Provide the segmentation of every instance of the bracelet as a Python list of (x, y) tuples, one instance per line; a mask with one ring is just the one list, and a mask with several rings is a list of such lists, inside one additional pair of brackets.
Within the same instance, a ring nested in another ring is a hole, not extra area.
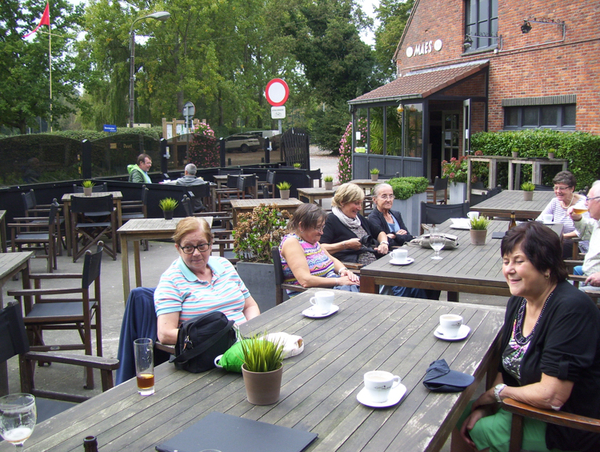
[(338, 276), (339, 274), (341, 277), (341, 272), (345, 270), (348, 270), (347, 267), (345, 267), (341, 268), (338, 272)]
[(389, 246), (389, 242), (387, 241), (383, 241), (381, 242), (380, 243), (380, 244), (384, 244)]

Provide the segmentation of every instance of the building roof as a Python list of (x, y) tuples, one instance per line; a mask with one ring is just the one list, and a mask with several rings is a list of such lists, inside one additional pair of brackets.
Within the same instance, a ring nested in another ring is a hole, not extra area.
[(414, 71), (400, 76), (395, 80), (370, 92), (364, 94), (348, 102), (351, 105), (388, 101), (393, 102), (398, 102), (403, 99), (425, 98), (466, 78), (479, 72), (488, 66), (490, 60), (479, 60), (466, 63)]

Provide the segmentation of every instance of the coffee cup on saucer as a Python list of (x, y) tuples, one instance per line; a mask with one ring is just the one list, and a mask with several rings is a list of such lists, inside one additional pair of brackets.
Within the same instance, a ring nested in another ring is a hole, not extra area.
[(553, 219), (553, 215), (551, 214), (544, 214), (542, 217), (544, 225), (545, 224), (547, 224), (552, 223)]
[(467, 218), (468, 216), (469, 220), (478, 219), (480, 213), (477, 211), (472, 211), (467, 213)]
[(394, 262), (402, 264), (405, 263), (408, 259), (408, 251), (405, 249), (393, 249), (391, 253), (391, 257)]
[(389, 372), (378, 370), (374, 371), (370, 371), (364, 374), (364, 385), (369, 397), (372, 402), (380, 403), (387, 402), (391, 389), (397, 387), (401, 382), (401, 378)]
[(444, 336), (450, 338), (456, 338), (458, 335), (463, 322), (462, 316), (455, 314), (442, 314), (439, 319), (440, 324), (438, 330)]
[(310, 298), (310, 302), (313, 306), (313, 308), (317, 314), (323, 315), (328, 314), (331, 310), (335, 295), (333, 291), (316, 291), (315, 296)]

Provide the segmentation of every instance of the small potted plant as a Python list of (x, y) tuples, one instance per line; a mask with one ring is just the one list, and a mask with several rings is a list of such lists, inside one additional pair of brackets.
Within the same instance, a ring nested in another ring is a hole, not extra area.
[(275, 403), (279, 400), (281, 387), (284, 354), (283, 345), (277, 342), (271, 342), (265, 338), (266, 334), (258, 334), (241, 342), (241, 348), (242, 356), (239, 357), (243, 362), (242, 369), (242, 373), (248, 401), (249, 402), (256, 405), (270, 405)]
[(85, 196), (91, 196), (95, 183), (93, 181), (89, 180), (85, 180), (82, 182), (83, 192)]
[(380, 170), (376, 168), (374, 168), (370, 170), (371, 178), (372, 181), (377, 181), (379, 176)]
[(293, 166), (296, 169), (300, 169), (301, 167), (301, 163), (294, 163)]
[(518, 149), (516, 148), (512, 148), (512, 158), (518, 158), (519, 156)]
[(174, 210), (178, 207), (178, 203), (175, 199), (171, 198), (164, 198), (159, 201), (159, 207), (163, 212), (165, 220), (169, 220), (173, 218)]
[(324, 176), (323, 180), (324, 180), (326, 190), (332, 190), (333, 188), (333, 177), (331, 176)]
[(487, 228), (490, 222), (489, 218), (483, 216), (479, 216), (478, 218), (473, 217), (470, 221), (470, 236), (471, 244), (476, 246), (480, 246), (485, 245), (487, 233)]
[(283, 199), (289, 199), (290, 195), (291, 184), (288, 182), (284, 181), (277, 184), (276, 185), (280, 192), (280, 197)]
[(548, 158), (550, 159), (554, 159), (555, 157), (555, 149), (549, 149), (548, 152)]
[(535, 188), (534, 184), (530, 182), (524, 182), (521, 186), (522, 191), (523, 189), (524, 195), (524, 200), (527, 201), (532, 201)]

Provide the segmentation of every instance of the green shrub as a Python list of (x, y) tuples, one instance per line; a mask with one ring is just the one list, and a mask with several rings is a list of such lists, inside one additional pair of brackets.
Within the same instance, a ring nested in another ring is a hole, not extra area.
[(389, 185), (391, 185), (396, 199), (405, 200), (416, 194), (425, 192), (429, 184), (428, 178), (423, 177), (404, 177), (400, 178), (393, 178), (388, 181)]

